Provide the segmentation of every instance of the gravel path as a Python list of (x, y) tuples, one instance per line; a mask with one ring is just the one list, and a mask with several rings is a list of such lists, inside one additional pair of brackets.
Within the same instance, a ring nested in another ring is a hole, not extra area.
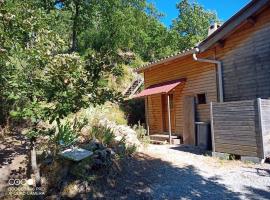
[(161, 146), (151, 145), (148, 148), (127, 162), (125, 169), (118, 178), (118, 183), (113, 191), (109, 191), (101, 197), (108, 197), (120, 199), (209, 199), (261, 199), (270, 199), (270, 164), (258, 164), (244, 163), (240, 161), (227, 161), (202, 155), (199, 151), (191, 148), (181, 146), (175, 147), (165, 145)]

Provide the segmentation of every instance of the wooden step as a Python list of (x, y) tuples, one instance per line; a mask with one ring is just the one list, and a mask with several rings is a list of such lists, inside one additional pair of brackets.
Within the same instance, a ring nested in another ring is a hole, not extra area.
[[(150, 135), (150, 139), (162, 141), (169, 141), (169, 135), (165, 134), (152, 134), (154, 135)], [(177, 139), (180, 137), (178, 136), (173, 136), (172, 134), (171, 139)]]
[[(165, 134), (152, 134), (154, 135), (150, 135), (150, 142), (154, 144), (169, 144), (169, 135)], [(171, 144), (181, 144), (181, 140), (179, 136), (172, 135), (171, 138)]]
[(169, 142), (165, 141), (153, 140), (150, 140), (150, 143), (153, 144), (167, 144)]

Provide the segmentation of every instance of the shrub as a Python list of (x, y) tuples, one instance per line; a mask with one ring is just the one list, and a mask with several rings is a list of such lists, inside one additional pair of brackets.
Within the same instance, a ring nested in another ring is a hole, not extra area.
[(93, 125), (91, 132), (90, 131), (90, 136), (92, 139), (96, 139), (100, 141), (103, 145), (107, 145), (110, 146), (112, 144), (115, 137), (113, 133), (109, 128), (96, 125), (94, 127)]
[(140, 121), (138, 124), (133, 126), (133, 128), (136, 132), (137, 133), (137, 137), (142, 144), (145, 145), (149, 144), (150, 142), (150, 137), (148, 136), (147, 131), (140, 123)]
[(56, 143), (64, 146), (68, 146), (72, 144), (76, 141), (77, 137), (77, 133), (74, 131), (69, 123), (65, 123), (67, 124), (60, 125), (59, 128), (58, 133), (54, 139), (56, 142)]
[[(106, 103), (105, 105), (93, 107), (94, 106), (90, 106), (89, 108), (81, 110), (81, 111), (77, 113), (77, 117), (82, 120), (82, 119), (86, 119), (88, 124), (91, 126), (92, 126), (99, 123), (98, 122), (102, 119), (107, 118), (108, 120), (116, 122), (117, 124), (126, 125), (127, 123), (126, 119), (125, 118), (124, 112), (122, 111), (121, 110), (117, 104), (110, 103)], [(75, 117), (71, 116), (70, 118), (73, 122), (74, 118)]]

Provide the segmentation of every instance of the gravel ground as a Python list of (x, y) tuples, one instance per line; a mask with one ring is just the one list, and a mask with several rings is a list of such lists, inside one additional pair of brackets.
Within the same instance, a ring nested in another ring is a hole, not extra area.
[(224, 161), (207, 156), (200, 155), (200, 152), (191, 148), (183, 147), (157, 146), (151, 145), (145, 153), (150, 156), (171, 164), (166, 167), (162, 165), (156, 169), (162, 174), (160, 181), (152, 184), (153, 195), (154, 199), (162, 199), (162, 197), (172, 199), (194, 199), (198, 198), (211, 199), (270, 199), (270, 164), (248, 164), (238, 161)]
[(240, 161), (229, 161), (221, 160), (208, 156), (202, 155), (200, 151), (193, 148), (180, 146), (171, 146), (165, 145), (161, 146), (155, 145), (150, 145), (147, 149), (142, 152), (128, 161), (125, 168), (118, 178), (118, 183), (112, 191), (108, 190), (107, 196), (105, 192), (100, 197), (108, 197), (120, 199), (216, 199), (270, 199), (270, 164), (260, 164), (244, 163)]
[[(114, 173), (110, 176), (105, 176), (105, 180), (98, 184), (91, 185), (92, 192), (87, 194), (79, 193), (76, 199), (107, 199), (181, 199), (206, 199), (210, 200), (229, 199), (246, 199), (257, 200), (270, 199), (270, 164), (258, 164), (246, 163), (239, 161), (227, 161), (203, 155), (198, 149), (182, 146), (156, 145), (149, 145), (149, 147), (131, 157), (122, 160)], [(23, 165), (25, 145), (18, 145), (18, 149), (9, 149), (16, 146), (13, 141), (2, 143), (0, 157), (0, 180), (6, 180), (10, 175), (11, 167)], [(0, 181), (0, 187), (4, 185)]]

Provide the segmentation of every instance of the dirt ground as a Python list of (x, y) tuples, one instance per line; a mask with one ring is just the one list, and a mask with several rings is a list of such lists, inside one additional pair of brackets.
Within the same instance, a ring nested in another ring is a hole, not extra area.
[(4, 193), (9, 185), (8, 184), (9, 179), (25, 179), (29, 176), (28, 167), (27, 156), (28, 158), (28, 148), (29, 146), (28, 141), (25, 136), (24, 136), (20, 134), (16, 134), (11, 136), (6, 136), (4, 139), (0, 140), (0, 198), (4, 196)]
[[(261, 199), (270, 199), (270, 164), (259, 164), (245, 163), (238, 161), (230, 161), (220, 160), (206, 155), (198, 149), (184, 146), (154, 145), (149, 145), (147, 148), (132, 156), (122, 160), (116, 173), (107, 177), (95, 185), (89, 185), (91, 192), (79, 192), (72, 198), (64, 197), (57, 193), (48, 197), (44, 197), (44, 199), (184, 199)], [(8, 178), (25, 178), (30, 176), (27, 173), (27, 155), (29, 151), (27, 148), (28, 142), (22, 137), (17, 136), (12, 138), (6, 137), (5, 141), (0, 143), (0, 190), (5, 191)]]

